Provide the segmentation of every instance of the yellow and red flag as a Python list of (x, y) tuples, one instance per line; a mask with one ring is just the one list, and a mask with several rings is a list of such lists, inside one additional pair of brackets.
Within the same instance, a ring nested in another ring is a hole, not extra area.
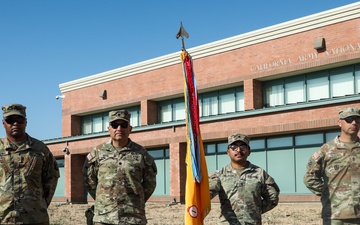
[(209, 188), (208, 174), (204, 151), (199, 124), (199, 111), (197, 90), (196, 81), (193, 70), (192, 60), (191, 57), (184, 48), (181, 54), (181, 59), (183, 63), (184, 77), (184, 93), (186, 112), (186, 133), (187, 143), (186, 166), (186, 176), (185, 199), (185, 225), (203, 225), (203, 219), (207, 216), (211, 209), (211, 204)]

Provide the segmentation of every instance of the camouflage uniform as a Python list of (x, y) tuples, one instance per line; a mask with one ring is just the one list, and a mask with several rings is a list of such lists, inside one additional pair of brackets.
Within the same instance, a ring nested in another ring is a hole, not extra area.
[(232, 168), (231, 164), (217, 171), (209, 176), (209, 183), (211, 198), (212, 198), (218, 194), (221, 204), (221, 211), (222, 215), (220, 223), (228, 223), (233, 225), (240, 224), (242, 225), (247, 224), (252, 224), (257, 225), (261, 224), (261, 214), (273, 209), (278, 203), (279, 189), (273, 178), (266, 173), (263, 169), (249, 162), (247, 167), (240, 173), (236, 170)]
[(145, 213), (145, 204), (155, 189), (156, 185), (156, 179), (157, 169), (153, 157), (149, 155), (145, 148), (134, 142), (129, 139), (128, 145), (118, 151), (111, 143), (111, 138), (108, 142), (96, 147), (88, 154), (84, 169), (86, 186), (90, 195), (95, 199), (94, 222), (110, 224), (147, 224)]
[(336, 137), (335, 139), (325, 144), (310, 157), (307, 167), (306, 173), (304, 177), (304, 182), (308, 189), (318, 196), (321, 196), (321, 201), (323, 206), (322, 213), (322, 219), (349, 219), (360, 218), (360, 143), (358, 142), (350, 149)]
[[(27, 139), (22, 145), (18, 147), (10, 142), (5, 138), (0, 139), (0, 220), (1, 224), (49, 224), (49, 219), (47, 209), (51, 201), (54, 194), (59, 176), (59, 170), (55, 159), (49, 149), (40, 141), (27, 135)], [(15, 150), (11, 155), (10, 150)]]

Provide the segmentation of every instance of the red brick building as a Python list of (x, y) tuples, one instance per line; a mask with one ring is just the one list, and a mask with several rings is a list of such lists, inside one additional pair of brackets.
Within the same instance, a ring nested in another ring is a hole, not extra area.
[[(187, 50), (192, 56), (199, 94), (202, 138), (204, 143), (209, 173), (213, 172), (230, 162), (226, 152), (226, 143), (228, 135), (238, 132), (248, 134), (251, 138), (252, 153), (248, 160), (266, 169), (275, 179), (281, 188), (281, 201), (319, 201), (305, 187), (302, 182), (306, 164), (312, 152), (339, 133), (337, 122), (339, 109), (349, 106), (360, 106), (360, 2), (338, 8), (196, 47)], [(172, 201), (175, 197), (179, 202), (184, 200), (186, 143), (185, 132), (183, 90), (183, 71), (179, 56), (180, 52), (174, 53), (102, 73), (60, 84), (60, 90), (65, 97), (62, 100), (62, 138), (45, 141), (58, 160), (63, 163), (62, 175), (55, 201), (87, 202), (81, 170), (87, 153), (95, 146), (109, 139), (106, 126), (108, 112), (115, 109), (127, 109), (131, 111), (133, 131), (129, 138), (146, 147), (156, 160), (159, 171), (157, 189), (150, 201)]]

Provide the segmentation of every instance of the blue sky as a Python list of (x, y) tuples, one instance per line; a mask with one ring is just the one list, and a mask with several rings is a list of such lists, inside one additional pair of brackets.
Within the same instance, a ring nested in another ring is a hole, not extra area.
[[(1, 106), (11, 103), (19, 103), (27, 106), (28, 121), (27, 132), (32, 136), (41, 140), (61, 137), (61, 100), (56, 100), (55, 96), (60, 94), (59, 84), (121, 67), (180, 51), (182, 41), (175, 38), (181, 22), (190, 35), (190, 39), (185, 39), (186, 48), (190, 48), (227, 38), (338, 7), (357, 2), (353, 0), (311, 0), (295, 1), (283, 0), (271, 1), (263, 0), (243, 1), (239, 0), (211, 1), (143, 1), (107, 0), (103, 1), (87, 0), (64, 0), (60, 1), (40, 0), (27, 1), (13, 0), (0, 0), (0, 74), (1, 78), (0, 99)], [(5, 135), (4, 129), (0, 128), (0, 137)]]

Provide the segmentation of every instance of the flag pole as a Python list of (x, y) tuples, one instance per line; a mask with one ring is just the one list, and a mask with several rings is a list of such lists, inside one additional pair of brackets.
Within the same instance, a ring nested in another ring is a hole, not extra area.
[(184, 41), (184, 37), (188, 38), (189, 35), (180, 22), (180, 28), (176, 36), (177, 40), (180, 36), (182, 40), (182, 51), (180, 55), (183, 67), (184, 79), (185, 120), (186, 122), (186, 136), (187, 144), (185, 164), (186, 164), (185, 204), (185, 225), (204, 225), (204, 219), (211, 209), (211, 205), (210, 196), (208, 176), (204, 150), (200, 129), (199, 110), (197, 88), (192, 59), (186, 50)]

